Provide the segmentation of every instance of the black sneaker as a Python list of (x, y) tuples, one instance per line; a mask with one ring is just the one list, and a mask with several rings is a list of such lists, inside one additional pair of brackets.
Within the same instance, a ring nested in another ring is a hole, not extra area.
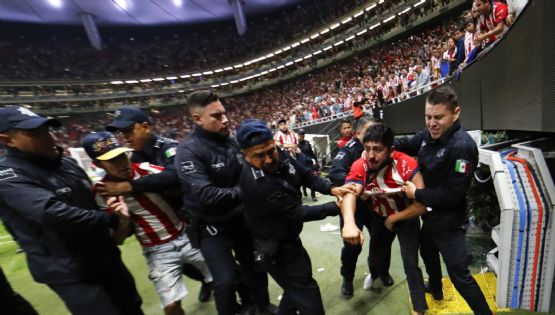
[(389, 273), (387, 273), (380, 276), (380, 277), (385, 287), (389, 287), (393, 285), (394, 284), (394, 280), (393, 279)]
[(274, 315), (278, 314), (278, 306), (274, 305), (276, 304), (269, 303), (267, 306), (258, 308), (258, 312), (259, 314), (270, 315)]
[(343, 276), (343, 280), (341, 288), (342, 295), (346, 297), (352, 297), (354, 294), (353, 281), (351, 280), (349, 280), (344, 277)]
[(207, 302), (210, 298), (212, 294), (213, 288), (213, 282), (206, 283), (203, 281), (200, 289), (198, 298), (199, 302), (203, 303)]
[(431, 289), (428, 281), (427, 280), (424, 284), (424, 289), (426, 293), (431, 293), (434, 299), (435, 300), (440, 301), (444, 299), (444, 296), (442, 290), (438, 291), (432, 291)]

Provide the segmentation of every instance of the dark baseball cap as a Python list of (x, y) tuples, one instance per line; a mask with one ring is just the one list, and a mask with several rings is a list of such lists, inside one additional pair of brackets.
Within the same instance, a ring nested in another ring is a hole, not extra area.
[(236, 136), (237, 140), (239, 144), (242, 149), (246, 149), (265, 142), (274, 138), (270, 129), (269, 129), (264, 121), (256, 119), (248, 119), (243, 121), (237, 131)]
[(14, 106), (8, 106), (0, 109), (0, 132), (5, 132), (11, 129), (35, 129), (45, 124), (55, 127), (60, 127), (61, 123), (59, 120), (51, 118), (45, 118), (40, 116), (26, 108), (22, 106), (12, 105)]
[(98, 132), (91, 133), (84, 137), (82, 141), (82, 145), (89, 157), (94, 160), (109, 160), (114, 158), (126, 152), (133, 151), (131, 148), (128, 148), (121, 145), (113, 134), (109, 132), (102, 131)]
[(115, 119), (108, 125), (105, 128), (107, 131), (114, 132), (120, 129), (124, 129), (129, 127), (135, 123), (139, 123), (148, 122), (150, 123), (150, 119), (143, 111), (136, 107), (123, 107), (123, 108), (116, 110), (114, 114)]

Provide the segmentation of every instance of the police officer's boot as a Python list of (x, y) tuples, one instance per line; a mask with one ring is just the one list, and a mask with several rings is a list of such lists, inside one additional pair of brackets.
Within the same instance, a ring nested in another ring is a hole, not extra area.
[(348, 279), (345, 277), (343, 277), (343, 280), (341, 288), (342, 295), (346, 297), (352, 297), (354, 294), (353, 281), (352, 279)]

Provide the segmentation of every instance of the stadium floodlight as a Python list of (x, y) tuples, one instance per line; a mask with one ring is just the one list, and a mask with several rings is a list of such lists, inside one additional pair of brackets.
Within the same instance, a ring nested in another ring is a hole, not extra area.
[(285, 67), (285, 65), (281, 65), (276, 68), (279, 70)]
[(372, 30), (377, 27), (380, 26), (381, 23), (379, 22), (375, 24), (368, 29), (371, 30)]
[(261, 76), (264, 75), (268, 74), (270, 72), (268, 71), (264, 71), (260, 73)]
[(411, 9), (411, 7), (408, 7), (402, 11), (398, 14), (399, 16), (410, 11)]
[(341, 21), (341, 24), (345, 24), (351, 21), (352, 21), (352, 17), (349, 17)]
[(294, 48), (300, 45), (300, 42), (297, 42), (293, 44), (292, 43), (291, 47)]
[(174, 5), (174, 6), (178, 7), (182, 7), (183, 5), (183, 0), (172, 0), (172, 1)]
[(186, 91), (184, 90), (179, 90), (176, 92), (180, 93), (184, 93)]
[(186, 75), (181, 75), (180, 78), (189, 78), (192, 76), (189, 74), (184, 74)]
[(137, 80), (126, 80), (125, 83), (130, 84), (135, 84), (140, 82)]
[(272, 72), (276, 71), (276, 68), (271, 68), (273, 69), (269, 69), (268, 72)]
[(154, 78), (151, 80), (156, 81), (164, 81), (165, 79), (166, 78), (159, 77), (158, 78)]
[(313, 54), (314, 56), (319, 54), (323, 51), (321, 50), (317, 50), (319, 51), (315, 51)]
[(327, 28), (325, 29), (319, 33), (322, 35), (328, 33), (330, 30), (330, 28)]
[(233, 80), (229, 82), (232, 84), (234, 84), (239, 82), (239, 80)]
[(220, 84), (214, 84), (216, 85), (211, 85), (211, 88), (216, 88), (220, 86)]
[(127, 0), (112, 0), (116, 6), (117, 6), (123, 10), (125, 11), (125, 10), (129, 9), (129, 6)]
[(179, 79), (175, 76), (170, 76), (165, 78), (168, 80), (174, 80)]
[(265, 58), (270, 58), (274, 56), (276, 54), (272, 53), (271, 53), (267, 55), (266, 54)]
[(293, 64), (295, 62), (288, 62), (285, 64), (285, 66), (289, 66)]
[(141, 83), (145, 83), (152, 82), (152, 79), (141, 79), (140, 81)]
[(284, 51), (284, 52), (290, 50), (291, 48), (291, 46), (287, 46), (281, 49)]
[(326, 47), (322, 50), (325, 51), (326, 51), (332, 48), (332, 45)]
[(274, 55), (277, 55), (283, 52), (284, 51), (280, 49), (275, 51), (274, 50)]
[(234, 65), (233, 68), (237, 69), (242, 67), (245, 65), (243, 64), (236, 64), (238, 65)]
[(202, 75), (202, 73), (195, 73), (191, 75), (194, 77), (198, 77)]
[(303, 44), (309, 41), (311, 39), (309, 38), (303, 38), (305, 39), (301, 40), (302, 45)]
[(229, 85), (229, 82), (225, 82), (227, 83), (221, 83), (220, 86), (224, 86)]
[(363, 14), (363, 10), (360, 10), (360, 11), (354, 14), (353, 17), (353, 18), (357, 18), (359, 16)]
[(239, 79), (240, 82), (242, 82), (246, 80), (250, 79), (250, 77), (247, 77)]
[(345, 41), (349, 41), (355, 38), (355, 35), (353, 35), (345, 39)]
[(216, 73), (222, 72), (225, 70), (223, 68), (220, 68), (213, 71)]
[(318, 33), (313, 34), (311, 37), (310, 35), (310, 39), (314, 39), (320, 36), (320, 34)]
[(378, 4), (381, 4), (385, 2), (385, 0), (379, 0)]
[(299, 58), (294, 61), (296, 63), (303, 61), (303, 58)]
[(425, 0), (422, 0), (420, 1), (414, 5), (415, 8), (425, 3)]
[(112, 81), (109, 83), (116, 85), (122, 84), (125, 82), (121, 81)]
[(63, 4), (62, 0), (48, 0), (48, 2), (51, 6), (59, 9), (60, 8), (64, 5)]
[(303, 59), (305, 60), (308, 59), (312, 57), (312, 54), (310, 54), (306, 55)]
[(334, 30), (332, 29), (334, 29), (338, 27), (339, 27), (340, 23), (337, 23), (332, 25), (331, 24), (330, 29)]
[(395, 17), (395, 15), (393, 15), (389, 17), (384, 20), (383, 19), (383, 23), (386, 23), (394, 19)]
[(359, 36), (367, 32), (367, 29), (365, 29), (361, 31), (356, 34), (358, 36)]
[(203, 72), (203, 75), (211, 75), (215, 72), (211, 71), (207, 71)]
[(340, 41), (339, 41), (332, 45), (334, 46), (338, 46), (344, 43), (344, 41), (342, 40)]
[(229, 71), (227, 70), (231, 70), (234, 68), (232, 67), (225, 67), (224, 70)]
[(365, 8), (365, 11), (369, 11), (376, 7), (377, 5), (378, 4), (374, 3), (373, 4)]

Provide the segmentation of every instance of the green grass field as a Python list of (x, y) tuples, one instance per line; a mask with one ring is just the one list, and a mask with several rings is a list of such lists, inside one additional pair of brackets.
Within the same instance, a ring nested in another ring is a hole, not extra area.
[[(399, 252), (398, 244), (395, 240), (392, 256), (391, 274), (395, 280), (395, 285), (391, 288), (386, 288), (370, 291), (363, 291), (362, 286), (367, 269), (366, 262), (367, 245), (365, 244), (363, 254), (359, 258), (355, 280), (355, 295), (352, 299), (346, 300), (340, 294), (341, 278), (339, 274), (341, 240), (338, 232), (320, 232), (320, 225), (327, 223), (338, 225), (338, 218), (328, 218), (323, 221), (306, 224), (302, 234), (303, 242), (312, 259), (314, 276), (320, 286), (327, 314), (333, 315), (394, 314), (409, 314), (408, 292)], [(24, 254), (16, 254), (17, 244), (10, 242), (2, 225), (0, 223), (0, 264), (15, 290), (22, 294), (42, 315), (60, 315), (69, 314), (63, 303), (47, 286), (34, 282), (27, 268)], [(154, 288), (147, 278), (147, 268), (138, 243), (134, 238), (129, 238), (121, 248), (125, 263), (134, 276), (139, 292), (143, 299), (143, 309), (146, 314), (163, 314), (159, 306), (158, 298)], [(183, 302), (187, 314), (211, 315), (216, 314), (213, 299), (203, 305), (197, 302), (199, 283), (188, 279), (184, 279), (190, 292)], [(281, 289), (270, 279), (270, 297), (273, 303), (277, 304)], [(555, 299), (552, 298), (551, 309), (551, 314), (555, 314)], [(512, 314), (531, 314), (525, 311), (516, 311)], [(320, 197), (321, 202), (329, 197)], [(475, 267), (473, 271), (479, 270)]]

